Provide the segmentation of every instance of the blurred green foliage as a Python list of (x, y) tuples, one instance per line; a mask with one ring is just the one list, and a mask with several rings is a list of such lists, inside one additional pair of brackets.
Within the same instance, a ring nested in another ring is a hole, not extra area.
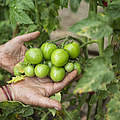
[[(108, 38), (108, 44), (107, 48), (102, 51), (102, 56), (93, 57), (88, 59), (86, 54), (88, 53), (83, 50), (80, 51), (83, 52), (78, 60), (82, 66), (83, 70), (83, 76), (78, 82), (76, 81), (66, 87), (61, 93), (62, 94), (55, 95), (56, 99), (60, 99), (63, 105), (63, 109), (60, 111), (51, 110), (33, 106), (25, 105), (19, 102), (0, 102), (0, 119), (3, 120), (51, 120), (81, 120), (82, 117), (85, 116), (90, 119), (103, 120), (101, 119), (110, 120), (118, 120), (120, 116), (119, 115), (120, 101), (119, 103), (120, 89), (120, 82), (119, 84), (120, 76), (120, 63), (119, 65), (120, 55), (119, 53), (120, 49), (120, 0), (114, 0), (111, 3), (110, 0), (105, 0), (110, 4), (105, 8), (101, 0), (96, 0), (97, 4), (103, 8), (104, 12), (96, 14), (92, 13), (90, 17), (84, 19), (78, 22), (70, 28), (70, 31), (78, 35), (80, 35), (79, 38), (69, 37), (65, 37), (69, 40), (77, 40), (83, 48), (87, 51), (87, 45), (94, 43), (98, 43), (102, 41), (102, 38)], [(68, 4), (73, 12), (77, 12), (79, 8), (81, 0), (0, 0), (0, 44), (5, 43), (13, 37), (38, 30), (42, 33), (39, 38), (33, 41), (24, 44), (28, 47), (40, 47), (41, 44), (49, 39), (50, 33), (55, 30), (59, 27), (59, 18), (58, 9), (68, 8)], [(7, 80), (11, 79), (11, 74), (7, 72), (0, 68), (0, 85), (4, 85)], [(81, 93), (79, 94), (73, 94), (73, 87), (75, 87), (75, 93)], [(86, 113), (83, 107), (88, 108)], [(107, 111), (103, 110), (107, 107)], [(56, 115), (53, 118), (52, 114)], [(84, 0), (88, 2), (90, 0)], [(107, 100), (107, 105), (105, 104)]]

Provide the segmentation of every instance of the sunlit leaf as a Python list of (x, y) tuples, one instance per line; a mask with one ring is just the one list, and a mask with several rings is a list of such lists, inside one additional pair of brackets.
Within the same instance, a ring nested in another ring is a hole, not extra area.
[(100, 39), (104, 37), (106, 37), (112, 34), (113, 31), (110, 25), (109, 24), (109, 18), (105, 15), (101, 13), (99, 15), (92, 17), (84, 19), (73, 25), (70, 29), (70, 31), (77, 34), (77, 35), (84, 36), (88, 38), (95, 39)]
[(82, 77), (79, 81), (74, 91), (74, 93), (80, 93), (93, 91), (100, 90), (106, 90), (106, 84), (110, 83), (114, 78), (114, 72), (110, 70), (110, 66), (107, 63), (104, 57), (97, 57), (89, 61), (84, 70), (84, 73)]

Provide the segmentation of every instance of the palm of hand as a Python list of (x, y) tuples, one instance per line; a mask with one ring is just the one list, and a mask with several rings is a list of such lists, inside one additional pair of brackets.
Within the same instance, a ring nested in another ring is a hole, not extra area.
[(11, 73), (13, 73), (13, 69), (15, 65), (24, 59), (25, 51), (26, 51), (26, 47), (24, 46), (24, 42), (32, 40), (38, 37), (40, 33), (38, 32), (32, 32), (34, 33), (27, 34), (20, 36), (17, 37), (11, 40), (5, 44), (1, 46), (0, 47), (0, 54), (1, 58), (0, 56), (1, 66), (2, 68), (10, 72)]
[[(75, 69), (74, 71), (68, 74), (62, 82), (56, 83), (52, 83), (50, 79), (49, 78), (43, 79), (39, 79), (35, 77), (31, 78), (25, 78), (25, 80), (19, 82), (14, 84), (12, 84), (9, 86), (11, 90), (13, 99), (28, 104), (35, 105), (43, 107), (54, 108), (58, 110), (62, 109), (61, 108), (61, 104), (57, 101), (49, 98), (48, 97), (64, 88), (64, 87), (72, 81), (77, 75), (77, 71)], [(19, 36), (11, 40), (5, 44), (1, 46), (0, 47), (0, 66), (11, 73), (13, 73), (13, 69), (16, 64), (23, 60), (25, 54), (26, 48), (24, 45), (24, 42), (32, 40), (39, 36), (40, 33), (39, 32), (36, 32), (28, 34), (20, 36)]]
[(15, 100), (20, 101), (26, 104), (28, 104), (44, 107), (50, 108), (54, 108), (58, 110), (62, 109), (61, 108), (61, 104), (57, 101), (49, 98), (48, 97), (55, 93), (60, 91), (62, 89), (73, 80), (76, 76), (77, 75), (77, 71), (75, 69), (74, 71), (70, 73), (65, 77), (63, 81), (56, 83), (54, 83), (48, 78), (41, 79), (33, 77), (34, 78), (27, 78), (23, 81), (19, 82), (15, 84), (12, 84), (11, 89), (12, 89), (12, 93), (14, 97), (12, 98)]

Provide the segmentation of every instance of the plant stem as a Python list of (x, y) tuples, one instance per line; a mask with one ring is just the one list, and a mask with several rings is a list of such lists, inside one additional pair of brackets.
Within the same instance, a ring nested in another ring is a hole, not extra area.
[[(52, 40), (53, 42), (58, 42), (63, 40), (67, 38), (65, 37), (60, 38), (55, 40)], [(51, 40), (50, 40), (50, 41), (51, 41)]]
[(88, 58), (88, 53), (87, 46), (83, 47), (83, 49), (84, 54), (86, 61)]
[(104, 38), (100, 39), (102, 40), (98, 40), (98, 44), (97, 42), (99, 49), (99, 55), (102, 56), (103, 55), (104, 45)]
[(111, 34), (108, 38), (108, 46), (111, 45), (111, 40), (112, 42)]
[(38, 0), (35, 0), (35, 4), (36, 10), (35, 8), (36, 14), (36, 21), (39, 28), (39, 31), (41, 27), (40, 22), (40, 17), (38, 7)]
[(92, 105), (89, 104), (90, 98), (91, 100), (92, 95), (90, 95), (88, 99), (88, 103), (87, 101), (88, 105), (88, 111), (87, 116), (87, 120), (91, 120), (90, 115), (91, 115)]
[(97, 0), (89, 0), (89, 11), (88, 15), (90, 18), (91, 14), (92, 13), (98, 14), (97, 13)]
[(96, 43), (97, 43), (97, 40), (93, 40), (88, 42), (87, 42), (80, 46), (80, 48), (82, 48), (89, 44)]
[(16, 37), (16, 36), (18, 32), (18, 25), (16, 23), (16, 26), (13, 32), (12, 38)]

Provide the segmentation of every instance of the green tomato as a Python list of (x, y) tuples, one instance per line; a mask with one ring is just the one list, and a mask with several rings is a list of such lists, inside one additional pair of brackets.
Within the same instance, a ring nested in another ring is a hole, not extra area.
[(14, 70), (14, 75), (16, 76), (20, 76), (23, 72), (24, 74), (24, 68), (25, 66), (20, 63), (19, 63), (15, 65)]
[(77, 70), (78, 74), (79, 76), (82, 70), (81, 69), (81, 65), (80, 64), (76, 62), (75, 64), (74, 62), (74, 69)]
[(41, 50), (38, 48), (31, 48), (26, 52), (25, 56), (26, 60), (31, 64), (37, 64), (41, 63), (42, 59), (43, 61), (43, 56)]
[(15, 76), (19, 76), (23, 73), (19, 72), (19, 71), (17, 67), (14, 67), (14, 74)]
[(37, 64), (39, 65), (36, 65), (35, 69), (35, 73), (37, 77), (42, 78), (46, 77), (49, 73), (49, 67), (47, 65), (41, 64)]
[(65, 69), (68, 73), (69, 72), (73, 71), (74, 67), (73, 63), (68, 63), (65, 65)]
[(78, 57), (80, 53), (80, 47), (79, 43), (75, 42), (71, 42), (73, 43), (70, 43), (64, 46), (64, 48), (67, 52), (68, 51), (69, 54), (72, 59), (74, 59)]
[(58, 48), (57, 47), (55, 44), (46, 42), (47, 43), (42, 44), (41, 49), (42, 52), (44, 57), (46, 60), (50, 60), (51, 59), (51, 55), (54, 50)]
[(27, 65), (29, 66), (25, 67), (24, 72), (25, 70), (25, 75), (29, 77), (33, 77), (35, 75), (34, 72), (34, 67), (31, 65)]
[(63, 79), (65, 76), (65, 72), (64, 68), (55, 67), (55, 66), (51, 68), (50, 75), (51, 79), (55, 82), (59, 82), (59, 81), (63, 80)]
[(53, 52), (51, 56), (51, 60), (52, 64), (53, 64), (58, 67), (62, 67), (63, 66), (68, 62), (69, 56), (67, 52), (63, 49), (57, 49), (54, 51)]

